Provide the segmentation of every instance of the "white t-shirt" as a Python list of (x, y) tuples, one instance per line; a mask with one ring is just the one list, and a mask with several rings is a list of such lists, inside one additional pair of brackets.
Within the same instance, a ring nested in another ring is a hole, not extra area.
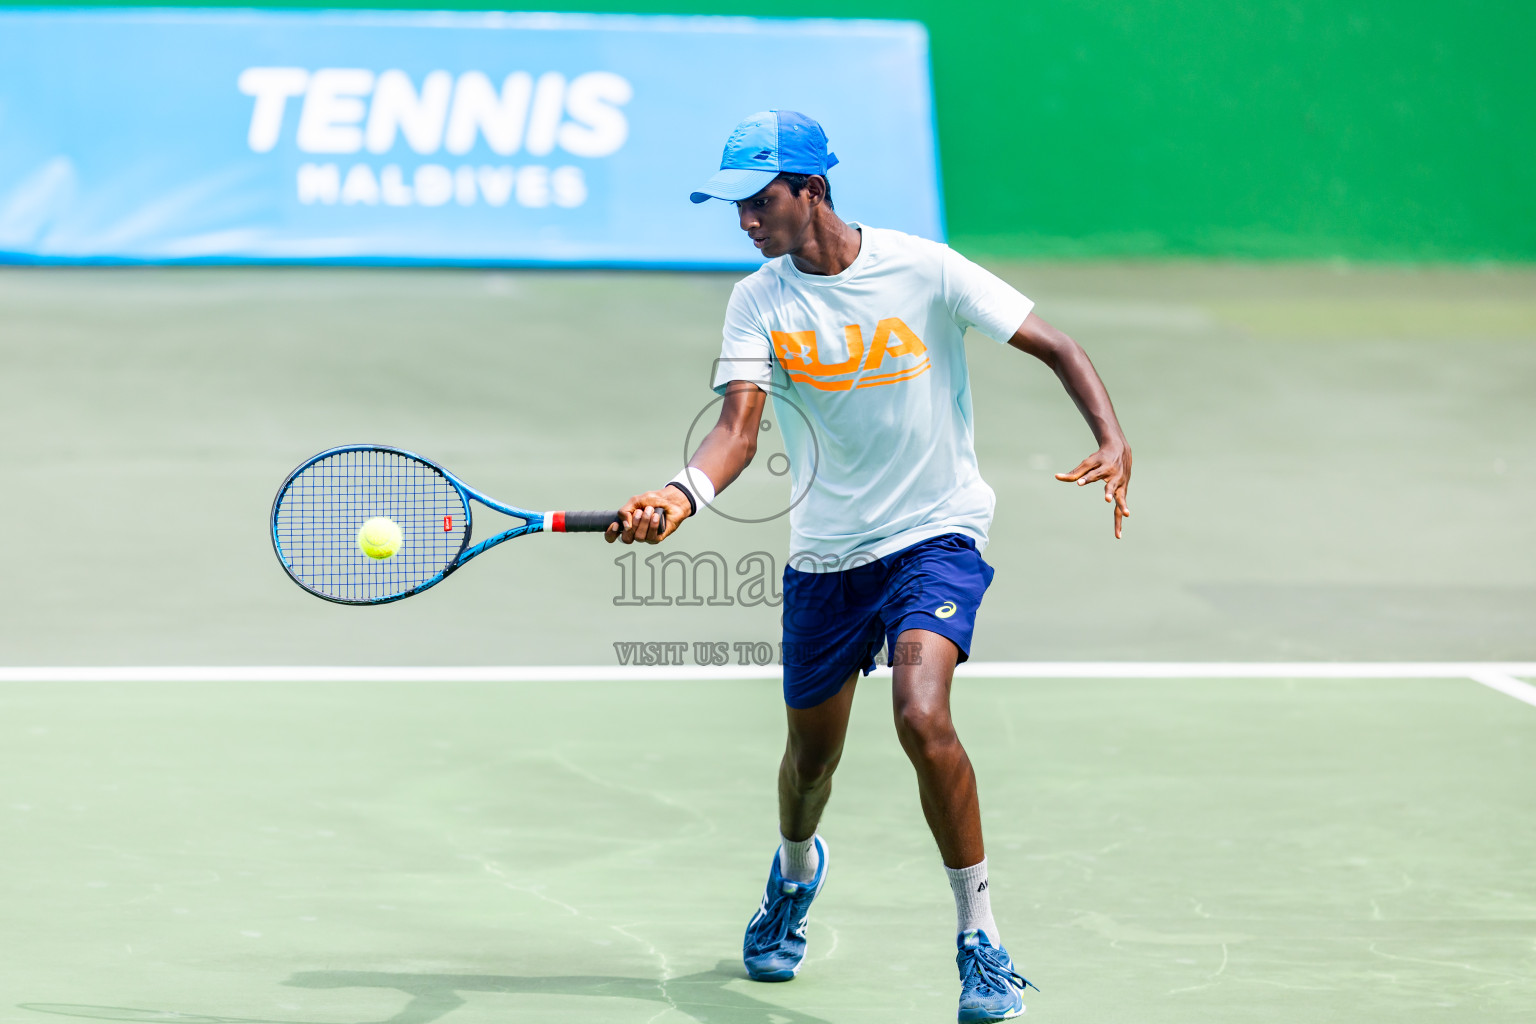
[(969, 326), (999, 342), (1007, 342), (1026, 319), (1034, 303), (997, 277), (941, 244), (896, 231), (853, 225), (862, 231), (860, 253), (850, 266), (836, 276), (804, 275), (787, 255), (774, 259), (735, 285), (726, 313), (721, 357), (713, 383), (719, 393), (732, 381), (750, 381), (770, 392), (790, 463), (793, 486), (790, 564), (801, 571), (838, 571), (891, 554), (928, 538), (952, 532), (969, 536), (984, 548), (995, 504), (995, 494), (981, 478), (974, 450), (972, 405), (963, 336)]

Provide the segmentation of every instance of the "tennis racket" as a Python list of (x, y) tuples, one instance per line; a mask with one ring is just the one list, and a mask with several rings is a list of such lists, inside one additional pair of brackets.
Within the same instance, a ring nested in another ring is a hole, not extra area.
[[(384, 445), (356, 444), (333, 447), (306, 460), (285, 478), (272, 504), (271, 524), (273, 547), (288, 576), (303, 589), (321, 598), (341, 604), (368, 605), (394, 602), (428, 589), (483, 552), (512, 539), (534, 533), (600, 533), (623, 520), (616, 511), (535, 512), (502, 503), (471, 487), (438, 464), (415, 453)], [(400, 526), (403, 542), (389, 559), (370, 558), (358, 545), (358, 530), (364, 522), (383, 515)], [(474, 544), (471, 500), (524, 522)]]

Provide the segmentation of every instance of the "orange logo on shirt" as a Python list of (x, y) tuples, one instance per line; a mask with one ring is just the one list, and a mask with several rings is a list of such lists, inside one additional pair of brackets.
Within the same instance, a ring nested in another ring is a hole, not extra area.
[[(781, 364), (792, 381), (808, 384), (819, 390), (836, 391), (887, 385), (914, 378), (927, 371), (931, 365), (922, 341), (901, 319), (893, 317), (879, 320), (867, 350), (861, 325), (850, 325), (844, 328), (848, 357), (836, 363), (821, 362), (816, 331), (771, 332), (773, 346)], [(916, 362), (879, 373), (888, 357), (893, 359), (905, 356), (917, 357)]]

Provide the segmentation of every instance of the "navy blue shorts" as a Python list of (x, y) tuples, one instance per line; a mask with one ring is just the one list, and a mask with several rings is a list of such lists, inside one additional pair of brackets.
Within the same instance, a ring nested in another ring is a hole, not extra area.
[(854, 671), (872, 672), (882, 646), (889, 649), (888, 661), (899, 665), (898, 637), (904, 629), (919, 628), (937, 633), (957, 644), (960, 662), (968, 659), (978, 606), (996, 571), (984, 561), (972, 538), (952, 533), (934, 537), (870, 563), (839, 572), (809, 573), (786, 567), (783, 584), (783, 684), (786, 704), (799, 710), (812, 707), (834, 696)]

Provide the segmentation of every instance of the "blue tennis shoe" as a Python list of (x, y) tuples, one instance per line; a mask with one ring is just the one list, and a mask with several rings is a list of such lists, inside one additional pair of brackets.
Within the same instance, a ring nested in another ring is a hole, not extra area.
[(1033, 986), (1017, 972), (1009, 955), (1001, 946), (993, 946), (984, 931), (968, 930), (957, 937), (958, 952), (956, 957), (961, 983), (958, 1017), (959, 1024), (981, 1024), (1005, 1020), (1022, 1015), (1026, 1009), (1023, 999), (1024, 988)]
[(756, 981), (775, 982), (791, 980), (797, 974), (806, 951), (806, 929), (810, 904), (824, 887), (829, 859), (828, 847), (819, 835), (814, 837), (820, 859), (814, 880), (800, 884), (781, 875), (778, 850), (775, 852), (761, 905), (748, 924), (743, 945), (743, 961), (749, 977)]

